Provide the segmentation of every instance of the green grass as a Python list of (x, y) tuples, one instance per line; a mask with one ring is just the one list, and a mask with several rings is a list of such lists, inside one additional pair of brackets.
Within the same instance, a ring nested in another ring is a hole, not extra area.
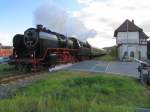
[(13, 68), (13, 66), (8, 64), (0, 64), (0, 72), (6, 71)]
[(2, 70), (9, 68), (9, 65), (7, 64), (0, 64), (0, 71), (4, 71)]
[(116, 57), (108, 54), (109, 55), (99, 56), (101, 57), (96, 57), (95, 60), (108, 61), (113, 61), (117, 60)]
[(5, 64), (0, 64), (0, 76), (7, 75), (5, 74), (16, 72), (16, 71), (13, 65)]
[(75, 72), (60, 71), (62, 72), (49, 73), (49, 75), (45, 75), (43, 79), (34, 83), (30, 86), (24, 88), (20, 88), (17, 92), (15, 96), (12, 96), (12, 98), (0, 100), (0, 112), (134, 112), (136, 107), (150, 107), (149, 98), (145, 91), (146, 89), (141, 85), (133, 78), (123, 76), (119, 76), (107, 74), (97, 73)]

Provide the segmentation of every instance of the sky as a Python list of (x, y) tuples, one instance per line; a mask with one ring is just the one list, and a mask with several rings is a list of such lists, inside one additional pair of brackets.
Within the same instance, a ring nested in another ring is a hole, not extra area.
[[(77, 36), (79, 39), (87, 41), (93, 46), (99, 48), (111, 46), (115, 45), (115, 37), (113, 37), (114, 31), (116, 29), (127, 19), (131, 20), (134, 19), (135, 24), (143, 29), (146, 34), (150, 37), (150, 14), (149, 16), (150, 8), (150, 0), (0, 0), (0, 42), (4, 45), (12, 45), (12, 40), (14, 35), (20, 33), (18, 34), (23, 34), (25, 30), (31, 27), (35, 27), (37, 23), (42, 23), (48, 27), (52, 29), (53, 28), (51, 23), (54, 22), (53, 27), (57, 21), (59, 23), (53, 30), (59, 31), (62, 33), (67, 33), (71, 36)], [(61, 30), (57, 27), (61, 26), (59, 24), (64, 25), (61, 28), (66, 30)], [(64, 21), (66, 23), (61, 23)]]

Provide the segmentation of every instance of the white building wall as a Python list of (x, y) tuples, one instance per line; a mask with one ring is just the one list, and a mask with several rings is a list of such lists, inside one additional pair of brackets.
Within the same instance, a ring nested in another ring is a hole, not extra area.
[(120, 60), (123, 60), (124, 56), (124, 53), (127, 52), (128, 54), (128, 58), (132, 57), (130, 56), (131, 52), (134, 52), (134, 58), (139, 59), (140, 58), (139, 54), (140, 56), (139, 52), (141, 52), (141, 58), (142, 60), (146, 60), (147, 58), (147, 46), (145, 45), (140, 46), (138, 45), (124, 45), (124, 44), (118, 47), (118, 56)]
[(127, 32), (129, 33), (125, 32), (118, 32), (117, 37), (117, 42), (116, 40), (117, 44), (126, 43), (139, 43), (139, 32)]
[(139, 50), (141, 53), (141, 59), (146, 60), (147, 58), (147, 46), (145, 45), (146, 46), (143, 45), (141, 46), (139, 46)]

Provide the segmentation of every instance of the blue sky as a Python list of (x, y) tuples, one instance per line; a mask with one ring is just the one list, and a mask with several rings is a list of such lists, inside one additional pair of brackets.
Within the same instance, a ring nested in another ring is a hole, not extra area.
[(29, 0), (1, 0), (0, 3), (0, 31), (17, 31), (22, 29), (28, 26), (31, 26), (32, 25), (33, 17), (33, 13), (35, 9), (39, 4), (40, 6), (40, 2), (43, 0), (31, 0), (33, 1)]
[[(34, 12), (38, 6), (39, 6), (47, 0), (0, 0), (0, 31), (2, 32), (15, 31), (20, 31), (27, 28), (28, 27), (33, 26)], [(74, 0), (55, 0), (57, 4), (66, 10), (72, 11), (73, 10), (78, 10), (79, 7), (76, 1)]]

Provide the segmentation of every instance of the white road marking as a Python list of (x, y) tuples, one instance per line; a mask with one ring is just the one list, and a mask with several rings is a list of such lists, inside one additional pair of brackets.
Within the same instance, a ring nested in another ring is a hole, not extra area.
[(106, 73), (108, 69), (111, 62), (110, 61), (107, 65), (106, 69), (105, 70)]

